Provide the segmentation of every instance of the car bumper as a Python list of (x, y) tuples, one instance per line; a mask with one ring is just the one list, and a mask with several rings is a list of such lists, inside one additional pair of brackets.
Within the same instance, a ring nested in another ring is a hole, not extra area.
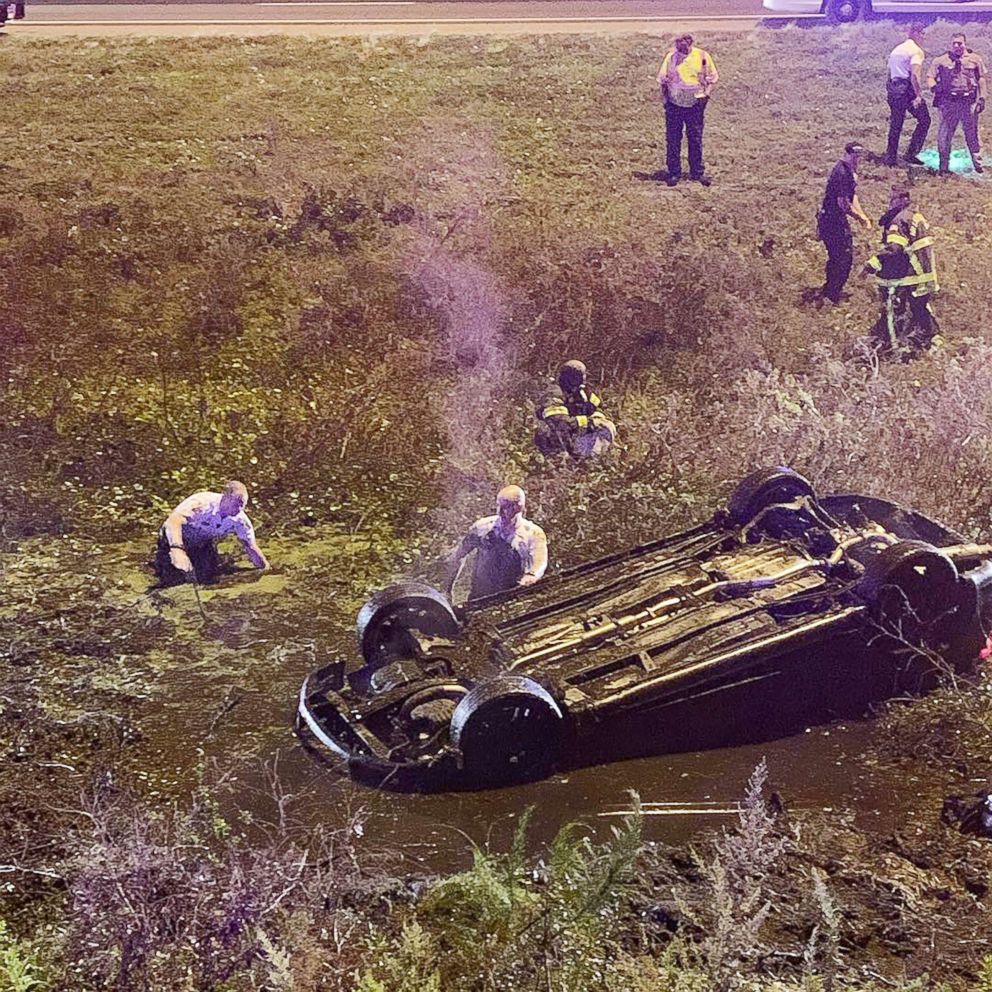
[(781, 14), (817, 14), (822, 12), (820, 0), (763, 0), (763, 8)]

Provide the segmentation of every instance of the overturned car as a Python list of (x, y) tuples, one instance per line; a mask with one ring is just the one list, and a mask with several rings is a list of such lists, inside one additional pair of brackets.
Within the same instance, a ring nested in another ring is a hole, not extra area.
[(900, 692), (923, 692), (945, 674), (972, 667), (986, 638), (982, 602), (992, 594), (992, 546), (972, 544), (923, 515), (873, 497), (850, 495), (817, 497), (807, 479), (781, 466), (757, 472), (740, 482), (726, 506), (701, 526), (572, 568), (532, 586), (473, 600), (456, 609), (434, 588), (414, 581), (392, 585), (368, 601), (357, 618), (361, 663), (335, 662), (310, 675), (300, 691), (297, 721), (300, 736), (345, 758), (353, 774), (385, 786), (420, 789), (476, 788), (541, 777), (553, 770), (667, 750), (715, 746), (787, 732), (801, 722), (863, 711), (867, 703)]

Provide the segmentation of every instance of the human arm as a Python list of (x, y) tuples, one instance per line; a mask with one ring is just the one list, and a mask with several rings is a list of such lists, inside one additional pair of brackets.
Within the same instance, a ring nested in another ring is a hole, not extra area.
[(529, 586), (537, 582), (545, 573), (548, 566), (548, 554), (547, 539), (544, 530), (536, 525), (532, 525), (533, 529), (529, 542), (530, 566), (517, 583), (521, 586)]
[(269, 563), (257, 543), (253, 526), (246, 516), (242, 514), (242, 519), (238, 520), (235, 527), (235, 533), (246, 555), (255, 567), (263, 570), (269, 568)]
[(193, 567), (184, 546), (182, 528), (186, 518), (178, 509), (172, 512), (167, 519), (163, 529), (169, 546), (169, 558), (173, 567), (182, 572), (188, 574), (193, 574)]
[(856, 192), (849, 198), (843, 196), (839, 196), (837, 201), (839, 207), (845, 215), (853, 217), (860, 223), (867, 228), (871, 227), (871, 219), (866, 215), (861, 206)]
[(667, 79), (671, 58), (671, 53), (668, 53), (664, 58), (657, 76), (657, 81), (662, 96), (667, 98), (668, 94), (668, 88)]
[(914, 98), (912, 102), (914, 107), (918, 107), (923, 102), (923, 91), (922, 68), (923, 58), (921, 54), (918, 60), (913, 60), (911, 64), (910, 73), (910, 80), (913, 92)]
[(455, 549), (450, 553), (445, 562), (443, 585), (444, 591), (449, 600), (452, 598), (454, 587), (461, 572), (466, 556), (479, 546), (479, 542), (474, 526), (463, 538)]
[(978, 72), (978, 96), (975, 109), (977, 113), (982, 113), (985, 108), (987, 97), (987, 74), (984, 60), (979, 59)]
[(539, 419), (561, 430), (571, 432), (583, 430), (587, 427), (589, 420), (589, 415), (571, 416), (564, 394), (556, 387), (552, 387), (537, 404), (536, 412)]
[(703, 90), (706, 96), (709, 96), (713, 88), (720, 78), (714, 62), (708, 51), (704, 56), (702, 77), (699, 82), (703, 85)]

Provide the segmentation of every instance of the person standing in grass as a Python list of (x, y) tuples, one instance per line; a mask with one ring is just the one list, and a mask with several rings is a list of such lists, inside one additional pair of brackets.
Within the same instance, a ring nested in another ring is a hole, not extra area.
[(934, 93), (934, 104), (941, 114), (938, 129), (939, 170), (940, 175), (950, 174), (949, 163), (953, 138), (959, 124), (962, 126), (974, 169), (978, 173), (983, 172), (977, 117), (984, 111), (987, 95), (986, 69), (983, 58), (967, 47), (966, 36), (962, 31), (953, 35), (950, 50), (933, 61), (928, 77), (928, 85)]
[(683, 128), (687, 138), (690, 179), (709, 187), (711, 180), (704, 172), (703, 147), (704, 113), (712, 91), (719, 77), (712, 58), (707, 52), (694, 46), (694, 38), (688, 33), (676, 39), (673, 47), (664, 58), (657, 79), (665, 106), (666, 128), (667, 185), (674, 188), (681, 176), (681, 150)]
[(890, 116), (886, 164), (893, 166), (897, 165), (899, 143), (906, 114), (911, 114), (916, 119), (916, 126), (911, 137), (904, 159), (909, 164), (924, 165), (918, 156), (924, 145), (931, 121), (924, 95), (922, 72), (925, 55), (923, 44), (925, 25), (921, 23), (913, 23), (908, 26), (906, 40), (894, 48), (889, 56), (888, 67), (887, 100), (890, 110)]
[(840, 304), (843, 288), (850, 274), (853, 263), (853, 238), (848, 218), (853, 217), (864, 226), (870, 228), (871, 221), (861, 208), (857, 193), (857, 168), (863, 148), (858, 142), (850, 142), (845, 147), (844, 156), (835, 164), (828, 178), (824, 197), (817, 218), (817, 234), (827, 250), (825, 281), (822, 291), (823, 299), (834, 304)]
[(880, 223), (883, 227), (883, 248), (866, 263), (864, 272), (875, 276), (882, 308), (880, 316), (873, 330), (873, 336), (885, 353), (897, 353), (906, 348), (912, 355), (930, 347), (939, 330), (931, 303), (933, 294), (938, 290), (932, 237), (927, 219), (914, 207), (909, 187), (897, 186), (892, 189), (888, 210)]

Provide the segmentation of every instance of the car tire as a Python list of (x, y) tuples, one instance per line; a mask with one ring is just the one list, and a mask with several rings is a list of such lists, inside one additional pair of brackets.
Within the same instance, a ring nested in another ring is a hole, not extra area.
[[(857, 588), (858, 594), (871, 606), (874, 618), (887, 638), (898, 642), (900, 646), (919, 645), (940, 653), (948, 666), (959, 672), (970, 669), (984, 640), (979, 616), (977, 587), (960, 576), (953, 561), (938, 548), (921, 541), (902, 541), (884, 548), (867, 563)], [(917, 685), (907, 687), (915, 691)]]
[(823, 9), (828, 21), (835, 24), (840, 23), (848, 23), (856, 21), (861, 17), (867, 16), (871, 11), (871, 5), (869, 0), (825, 0)]
[(564, 721), (561, 709), (548, 691), (531, 679), (520, 676), (505, 675), (475, 687), (459, 703), (451, 719), (450, 741), (460, 751), (463, 771), (469, 784), (488, 786), (531, 780), (549, 774), (559, 758)]
[(417, 582), (400, 582), (382, 590), (365, 603), (359, 612), (357, 620), (357, 634), (361, 654), (367, 664), (377, 666), (400, 657), (409, 657), (413, 651), (411, 633), (418, 633), (428, 637), (454, 637), (458, 632), (459, 624), (451, 604), (441, 592), (429, 585)]
[(922, 541), (901, 541), (883, 548), (867, 562), (858, 586), (858, 594), (874, 607), (880, 620), (895, 623), (909, 615), (917, 618), (921, 624), (931, 623), (956, 607), (961, 597), (961, 584), (957, 569), (953, 561), (934, 546)]
[(727, 508), (732, 521), (739, 526), (744, 526), (763, 510), (777, 503), (790, 502), (801, 497), (815, 497), (814, 487), (805, 477), (784, 465), (754, 471), (740, 482), (730, 497)]

